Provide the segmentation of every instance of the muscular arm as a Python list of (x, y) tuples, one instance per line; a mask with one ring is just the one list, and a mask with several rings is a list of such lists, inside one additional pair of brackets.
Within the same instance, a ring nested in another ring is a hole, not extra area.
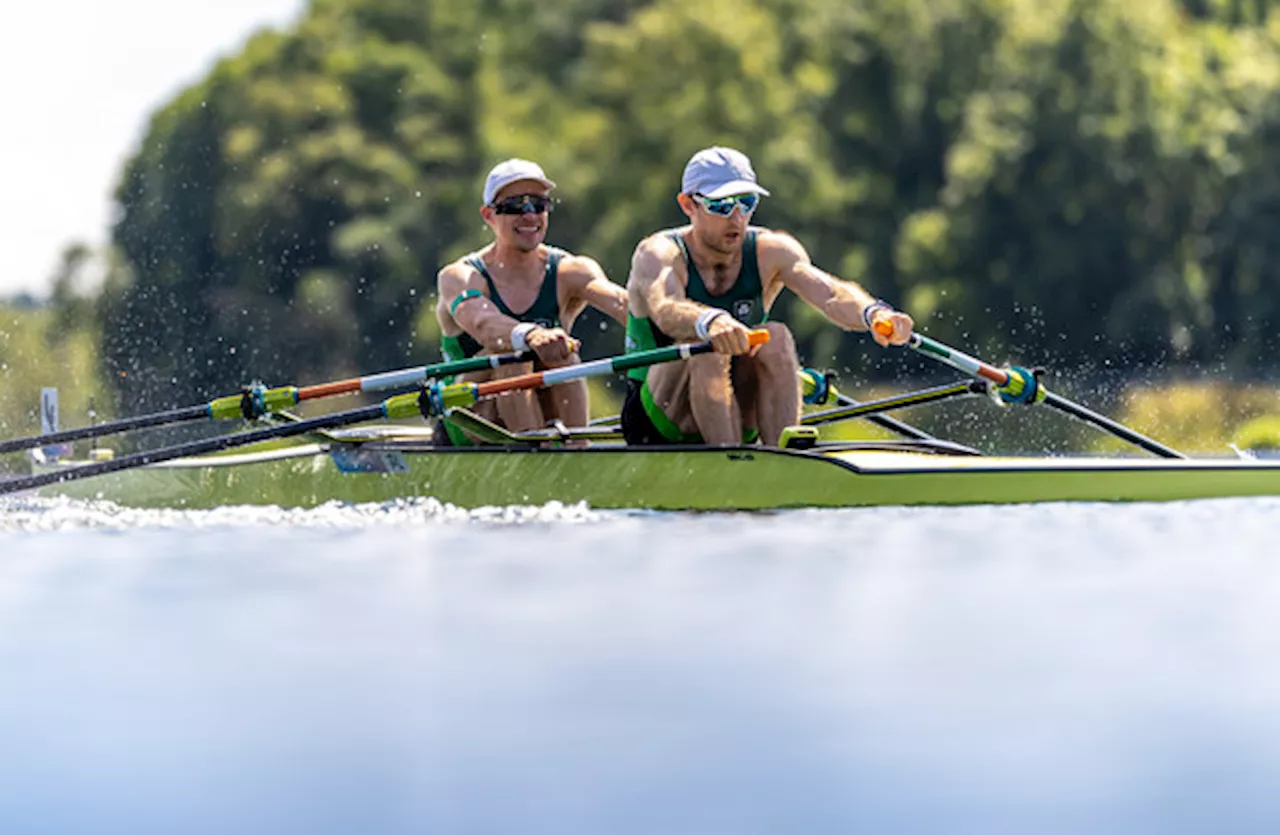
[(601, 267), (594, 259), (583, 256), (571, 256), (561, 263), (560, 274), (562, 281), (567, 278), (567, 298), (564, 304), (565, 312), (563, 320), (567, 327), (587, 304), (609, 316), (619, 323), (625, 325), (628, 307), (627, 293), (623, 288), (609, 280)]
[[(680, 247), (664, 235), (649, 237), (639, 245), (633, 257), (631, 274), (627, 285), (632, 313), (648, 318), (662, 331), (676, 341), (684, 342), (699, 339), (696, 328), (699, 317), (709, 308), (688, 299), (686, 294), (687, 282)], [(748, 339), (749, 330), (731, 315), (723, 314), (710, 323), (707, 333), (717, 352), (736, 355), (755, 351)]]
[[(484, 295), (460, 302), (452, 311), (452, 319), (457, 326), (477, 340), (482, 346), (494, 353), (511, 350), (510, 336), (512, 328), (519, 322), (503, 313)], [(454, 302), (464, 291), (475, 290), (484, 293), (486, 286), (484, 280), (476, 270), (463, 263), (453, 263), (438, 273), (437, 284), (442, 312), (448, 314)], [(439, 318), (449, 333), (443, 313)]]
[[(864, 311), (877, 300), (856, 282), (840, 280), (815, 266), (804, 247), (790, 235), (778, 232), (770, 232), (761, 239), (760, 255), (763, 272), (791, 290), (841, 328), (852, 331), (867, 331)], [(877, 333), (873, 335), (880, 344), (903, 344), (911, 334), (912, 324), (910, 317), (903, 313), (889, 309), (875, 312), (876, 321), (883, 317), (893, 325), (894, 333), (889, 338)]]
[(635, 315), (648, 318), (662, 331), (679, 342), (696, 339), (695, 324), (704, 308), (686, 297), (686, 278), (676, 267), (683, 264), (679, 247), (664, 236), (653, 236), (641, 242), (633, 255), (631, 271), (627, 285), (631, 308)]

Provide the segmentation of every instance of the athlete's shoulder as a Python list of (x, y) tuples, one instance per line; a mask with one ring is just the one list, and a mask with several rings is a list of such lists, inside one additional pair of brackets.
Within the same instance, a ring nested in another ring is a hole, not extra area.
[(757, 253), (761, 256), (794, 257), (808, 258), (807, 251), (795, 236), (786, 231), (760, 227), (752, 227), (756, 234), (756, 243)]
[(562, 251), (557, 269), (557, 275), (559, 280), (585, 284), (603, 277), (607, 277), (602, 267), (596, 259), (586, 255)]
[(749, 228), (756, 233), (757, 246), (790, 246), (798, 244), (798, 240), (788, 231), (764, 227), (753, 226)]
[(679, 256), (681, 251), (677, 239), (686, 230), (677, 228), (660, 230), (645, 237), (637, 245), (635, 251), (635, 257), (642, 256), (670, 259)]
[(482, 278), (479, 272), (471, 262), (476, 253), (469, 253), (449, 263), (439, 270), (437, 274), (437, 284), (467, 284)]

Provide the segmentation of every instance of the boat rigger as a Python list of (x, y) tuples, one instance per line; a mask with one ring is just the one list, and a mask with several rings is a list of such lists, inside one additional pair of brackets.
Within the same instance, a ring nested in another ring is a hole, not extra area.
[[(676, 361), (711, 349), (709, 342), (681, 345), (481, 384), (440, 385), (432, 378), (448, 363), (301, 389), (252, 390), (199, 407), (11, 441), (6, 448), (29, 448), (156, 424), (159, 420), (229, 417), (235, 412), (260, 422), (251, 430), (103, 461), (61, 462), (40, 467), (34, 474), (0, 483), (0, 494), (36, 490), (45, 495), (108, 499), (124, 505), (200, 507), (247, 503), (302, 507), (331, 502), (377, 502), (427, 496), (462, 506), (584, 501), (594, 507), (687, 510), (754, 510), (775, 508), (1078, 501), (1157, 501), (1280, 494), (1280, 460), (1193, 459), (1050, 391), (1028, 369), (995, 367), (917, 334), (910, 346), (975, 379), (860, 403), (837, 392), (827, 379), (810, 371), (801, 376), (806, 399), (830, 407), (812, 412), (784, 434), (778, 447), (685, 445), (628, 448), (614, 427), (552, 428), (517, 434), (484, 420), (466, 408), (484, 398), (573, 378), (614, 373), (639, 363)], [(978, 393), (1012, 403), (1045, 404), (1124, 439), (1157, 457), (991, 456), (926, 434), (884, 414)], [(367, 390), (391, 380), (420, 386), (375, 405), (310, 419), (295, 418), (283, 410), (304, 398)], [(894, 441), (823, 443), (812, 427), (849, 419), (875, 419), (904, 437)], [(436, 447), (426, 427), (355, 424), (442, 414), (483, 443), (473, 448)]]

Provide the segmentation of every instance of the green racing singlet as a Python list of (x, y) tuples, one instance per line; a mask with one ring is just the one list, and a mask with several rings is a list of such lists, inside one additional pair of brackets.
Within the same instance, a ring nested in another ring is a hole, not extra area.
[[(713, 295), (709, 292), (694, 263), (683, 235), (679, 229), (668, 230), (664, 233), (679, 246), (685, 262), (688, 279), (685, 296), (690, 300), (706, 306), (724, 310), (747, 327), (757, 327), (768, 319), (763, 297), (763, 285), (757, 257), (758, 227), (749, 227), (743, 242), (743, 257), (739, 274), (733, 285), (723, 294)], [(656, 429), (671, 442), (701, 442), (700, 436), (683, 434), (654, 401), (646, 383), (648, 366), (627, 371), (627, 376), (641, 385), (639, 393), (646, 413)], [(674, 340), (648, 318), (635, 316), (629, 313), (626, 328), (625, 351), (631, 353), (674, 344)]]
[[(756, 248), (757, 228), (749, 226), (743, 244), (743, 258), (740, 272), (734, 284), (723, 294), (715, 296), (708, 291), (690, 255), (686, 241), (679, 230), (669, 230), (664, 233), (679, 246), (685, 261), (688, 278), (686, 293), (688, 299), (703, 305), (724, 310), (748, 327), (756, 327), (767, 320), (763, 297), (763, 285), (759, 270)], [(670, 345), (675, 341), (663, 332), (649, 319), (628, 314), (625, 349), (629, 353)], [(648, 367), (628, 370), (627, 377), (640, 381), (646, 380)]]
[[(464, 261), (479, 272), (487, 284), (489, 301), (495, 305), (500, 312), (520, 322), (536, 324), (545, 328), (560, 327), (557, 273), (559, 265), (566, 251), (548, 246), (547, 263), (541, 287), (532, 305), (522, 313), (513, 312), (503, 301), (494, 284), (492, 277), (479, 254), (473, 252)], [(445, 362), (473, 357), (482, 350), (481, 343), (464, 331), (456, 336), (442, 336), (441, 352)]]
[[(566, 251), (553, 247), (548, 247), (547, 263), (540, 289), (534, 301), (527, 310), (517, 313), (511, 310), (502, 299), (495, 286), (492, 278), (479, 253), (473, 253), (465, 258), (465, 263), (477, 270), (485, 280), (488, 289), (487, 298), (502, 313), (520, 322), (536, 324), (543, 328), (561, 327), (558, 291), (558, 267)], [(451, 361), (473, 357), (484, 348), (474, 337), (464, 331), (456, 336), (441, 336), (441, 352), (444, 360)], [(473, 446), (469, 438), (449, 421), (442, 418), (440, 422), (453, 446)], [(453, 382), (451, 377), (444, 382)]]

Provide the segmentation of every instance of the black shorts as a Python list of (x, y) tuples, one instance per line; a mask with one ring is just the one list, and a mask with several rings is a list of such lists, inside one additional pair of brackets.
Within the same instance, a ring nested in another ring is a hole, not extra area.
[(670, 444), (671, 442), (660, 434), (645, 411), (641, 398), (641, 389), (644, 383), (628, 377), (627, 389), (620, 415), (621, 426), (624, 439), (628, 445), (655, 445)]

